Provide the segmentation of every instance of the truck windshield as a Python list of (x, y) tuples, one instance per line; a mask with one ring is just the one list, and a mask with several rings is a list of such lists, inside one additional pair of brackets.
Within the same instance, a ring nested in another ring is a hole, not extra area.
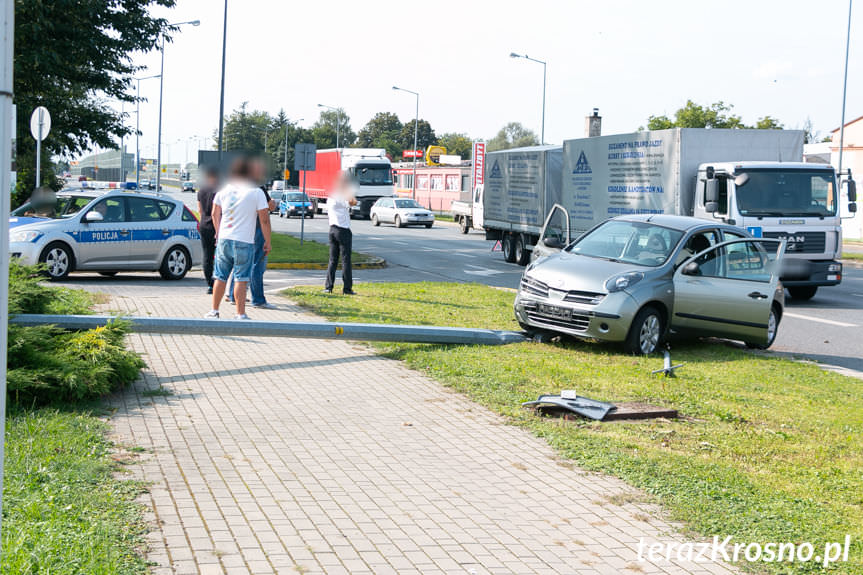
[(388, 165), (358, 165), (356, 168), (356, 174), (359, 185), (393, 185), (391, 169)]
[(837, 203), (835, 195), (834, 177), (832, 171), (820, 170), (795, 170), (765, 169), (763, 170), (745, 170), (749, 178), (744, 185), (736, 187), (738, 210), (742, 216), (835, 216)]
[(651, 267), (662, 265), (674, 250), (683, 235), (682, 231), (672, 229), (646, 222), (637, 222), (622, 220), (611, 220), (602, 224), (576, 241), (569, 249), (572, 253), (590, 257), (605, 259)]

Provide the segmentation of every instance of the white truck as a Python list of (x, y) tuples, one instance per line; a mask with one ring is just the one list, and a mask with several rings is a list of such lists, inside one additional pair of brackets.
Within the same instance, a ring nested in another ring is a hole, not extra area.
[(391, 163), (386, 154), (386, 149), (346, 148), (316, 150), (316, 170), (300, 173), (299, 189), (304, 190), (314, 203), (317, 212), (322, 213), (320, 206), (324, 204), (332, 191), (339, 173), (344, 172), (354, 179), (357, 185), (356, 196), (358, 203), (352, 210), (351, 216), (368, 218), (371, 207), (379, 198), (394, 195)]
[[(515, 207), (520, 197), (527, 197), (520, 182), (531, 180), (535, 167), (523, 160), (506, 161), (513, 172), (506, 177), (517, 185), (504, 184), (503, 203), (491, 173), (496, 162), (500, 166), (505, 157), (489, 153), (486, 159), (485, 190), (475, 190), (469, 224), (486, 231), (487, 238), (501, 240), (505, 259), (525, 264), (531, 259), (523, 252), (531, 250), (533, 259), (554, 251), (605, 219), (624, 214), (676, 214), (716, 220), (741, 227), (756, 237), (786, 239), (786, 260), (790, 260), (789, 273), (781, 280), (795, 299), (813, 298), (819, 286), (838, 285), (842, 280), (841, 248), (841, 217), (852, 217), (856, 211), (856, 188), (847, 172), (840, 184), (831, 165), (802, 163), (803, 133), (796, 130), (733, 130), (680, 128), (564, 141), (560, 200), (549, 203), (558, 193), (554, 190), (536, 190), (535, 207), (523, 217)], [(524, 221), (536, 222), (536, 209), (544, 216), (544, 224), (537, 234), (535, 226), (525, 227)]]

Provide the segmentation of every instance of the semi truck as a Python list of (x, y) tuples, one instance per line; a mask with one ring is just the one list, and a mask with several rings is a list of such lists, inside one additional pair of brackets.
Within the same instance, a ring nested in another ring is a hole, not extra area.
[(340, 148), (332, 149), (316, 150), (316, 170), (300, 173), (299, 189), (304, 190), (313, 201), (316, 213), (322, 213), (326, 201), (332, 191), (339, 173), (344, 172), (353, 179), (356, 185), (356, 198), (359, 202), (352, 209), (351, 216), (369, 219), (370, 208), (379, 198), (392, 196), (394, 192), (391, 163), (387, 157), (385, 149), (357, 148)]
[[(781, 279), (794, 299), (810, 299), (820, 286), (838, 285), (841, 281), (842, 217), (852, 217), (856, 211), (856, 188), (849, 171), (838, 176), (830, 165), (802, 163), (803, 132), (792, 130), (675, 129), (567, 140), (562, 147), (560, 191), (553, 179), (533, 176), (544, 162), (530, 161), (529, 150), (541, 155), (550, 153), (544, 147), (487, 153), (484, 188), (475, 190), (469, 215), (455, 218), (468, 217), (467, 225), (484, 230), (488, 239), (500, 241), (505, 259), (523, 264), (555, 251), (605, 219), (624, 214), (672, 214), (693, 216), (739, 226), (754, 236), (786, 240), (787, 273)], [(544, 220), (537, 230), (537, 216)]]

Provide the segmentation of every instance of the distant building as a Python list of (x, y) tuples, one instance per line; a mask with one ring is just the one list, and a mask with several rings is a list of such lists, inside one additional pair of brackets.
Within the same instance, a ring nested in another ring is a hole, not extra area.
[(110, 150), (90, 155), (70, 163), (70, 167), (73, 179), (84, 176), (89, 180), (100, 181), (126, 181), (127, 177), (134, 176), (135, 166), (134, 154), (126, 152), (122, 154), (119, 150)]
[[(433, 211), (440, 212), (450, 211), (451, 201), (470, 198), (471, 178), (471, 162), (465, 161), (458, 165), (428, 166), (424, 164), (418, 164), (416, 170), (417, 183), (416, 188), (416, 199), (419, 203)], [(403, 197), (411, 197), (413, 190), (413, 164), (410, 160), (393, 164), (394, 181), (396, 194)]]

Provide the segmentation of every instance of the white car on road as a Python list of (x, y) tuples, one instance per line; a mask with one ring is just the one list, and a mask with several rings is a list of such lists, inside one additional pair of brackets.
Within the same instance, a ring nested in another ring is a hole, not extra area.
[(382, 223), (392, 223), (399, 228), (412, 225), (423, 225), (427, 228), (431, 228), (435, 222), (434, 214), (412, 199), (396, 197), (387, 197), (378, 199), (370, 211), (370, 218), (373, 225), (378, 226)]
[[(194, 265), (201, 265), (202, 253), (197, 217), (181, 202), (167, 197), (128, 191), (111, 191), (104, 194), (94, 195), (91, 201), (72, 215), (53, 215), (50, 209), (44, 217), (37, 216), (10, 230), (10, 254), (26, 265), (45, 264), (49, 278), (55, 280), (65, 278), (71, 271), (93, 271), (109, 276), (121, 271), (159, 271), (164, 279), (181, 280)], [(64, 191), (57, 194), (58, 202), (64, 201)]]

